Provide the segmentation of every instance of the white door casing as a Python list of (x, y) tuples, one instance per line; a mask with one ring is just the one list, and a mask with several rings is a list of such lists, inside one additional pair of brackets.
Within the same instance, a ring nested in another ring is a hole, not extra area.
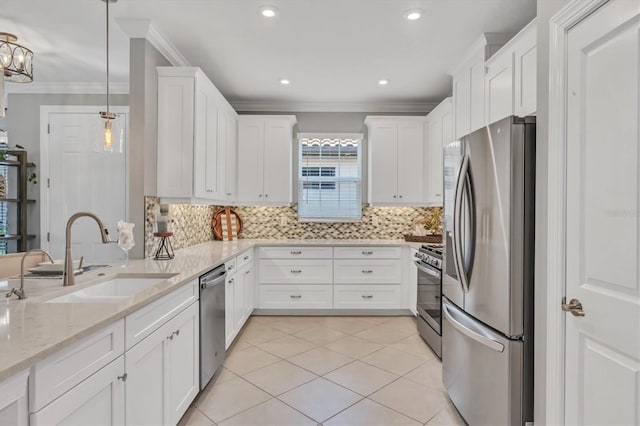
[[(639, 152), (640, 94), (639, 90), (640, 4), (635, 0), (592, 0), (572, 2), (551, 20), (549, 179), (548, 271), (547, 384), (546, 418), (535, 420), (547, 424), (640, 424), (640, 414), (640, 213)], [(577, 317), (560, 311), (560, 304), (564, 296), (582, 301), (585, 317)]]
[[(65, 229), (66, 221), (71, 214), (83, 210), (92, 211), (102, 218), (110, 232), (113, 240), (117, 238), (116, 224), (118, 220), (128, 218), (128, 107), (113, 107), (112, 111), (122, 115), (125, 122), (125, 152), (121, 154), (101, 152), (94, 149), (97, 145), (95, 127), (98, 123), (98, 112), (104, 107), (92, 106), (41, 106), (41, 137), (40, 184), (41, 206), (41, 246), (50, 251), (55, 258), (64, 257)], [(88, 219), (80, 219), (73, 227), (73, 245), (75, 259), (83, 255), (89, 260), (113, 260), (124, 256), (115, 245), (103, 245), (100, 241), (97, 225)]]

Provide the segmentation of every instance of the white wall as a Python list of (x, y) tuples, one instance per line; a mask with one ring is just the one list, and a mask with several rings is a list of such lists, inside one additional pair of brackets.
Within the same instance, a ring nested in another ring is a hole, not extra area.
[(547, 204), (548, 122), (549, 100), (549, 19), (571, 0), (537, 0), (537, 123), (536, 130), (537, 134), (536, 151), (536, 200), (535, 295), (535, 343), (534, 416), (535, 424), (542, 425), (547, 424), (545, 415), (546, 405), (545, 381), (546, 367), (546, 340), (547, 312), (546, 308), (547, 286), (546, 278), (547, 210)]

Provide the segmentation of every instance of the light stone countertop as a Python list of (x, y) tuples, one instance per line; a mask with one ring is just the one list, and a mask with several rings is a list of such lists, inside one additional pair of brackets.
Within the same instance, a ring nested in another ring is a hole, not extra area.
[[(276, 245), (295, 246), (406, 246), (417, 248), (421, 243), (409, 243), (402, 240), (336, 240), (332, 239), (312, 240), (251, 240), (242, 239), (232, 242), (212, 241), (175, 251), (175, 259), (166, 261), (142, 260), (130, 260), (126, 268), (119, 265), (94, 270), (76, 277), (76, 285), (66, 288), (61, 286), (61, 279), (25, 279), (26, 300), (13, 299), (0, 302), (0, 381), (4, 380), (78, 340), (118, 320), (195, 279), (211, 269), (222, 264), (244, 251), (255, 246), (272, 246)], [(177, 274), (158, 284), (148, 288), (119, 303), (42, 303), (48, 300), (104, 281), (116, 274), (160, 274)], [(0, 293), (4, 294), (8, 288), (20, 286), (19, 279), (0, 280)]]

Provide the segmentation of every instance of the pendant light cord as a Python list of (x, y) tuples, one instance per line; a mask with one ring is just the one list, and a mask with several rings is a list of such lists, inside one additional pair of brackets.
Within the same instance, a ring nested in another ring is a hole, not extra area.
[(106, 108), (107, 116), (110, 110), (109, 107), (109, 6), (110, 0), (105, 0), (106, 6)]

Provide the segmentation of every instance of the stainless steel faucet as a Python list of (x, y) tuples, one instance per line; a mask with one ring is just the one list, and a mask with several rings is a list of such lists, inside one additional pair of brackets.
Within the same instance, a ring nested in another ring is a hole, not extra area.
[(65, 244), (65, 260), (64, 265), (63, 286), (71, 286), (75, 284), (74, 270), (71, 249), (71, 227), (76, 220), (81, 217), (89, 217), (95, 220), (99, 227), (103, 244), (111, 242), (107, 229), (101, 219), (93, 213), (89, 212), (77, 212), (68, 219), (66, 227)]
[(38, 253), (44, 254), (53, 264), (54, 261), (50, 254), (46, 251), (41, 249), (34, 249), (24, 253), (21, 260), (20, 289), (13, 288), (6, 294), (6, 298), (10, 298), (12, 295), (16, 295), (20, 300), (27, 298), (26, 294), (24, 290), (24, 267), (25, 259), (31, 254), (40, 252)]

